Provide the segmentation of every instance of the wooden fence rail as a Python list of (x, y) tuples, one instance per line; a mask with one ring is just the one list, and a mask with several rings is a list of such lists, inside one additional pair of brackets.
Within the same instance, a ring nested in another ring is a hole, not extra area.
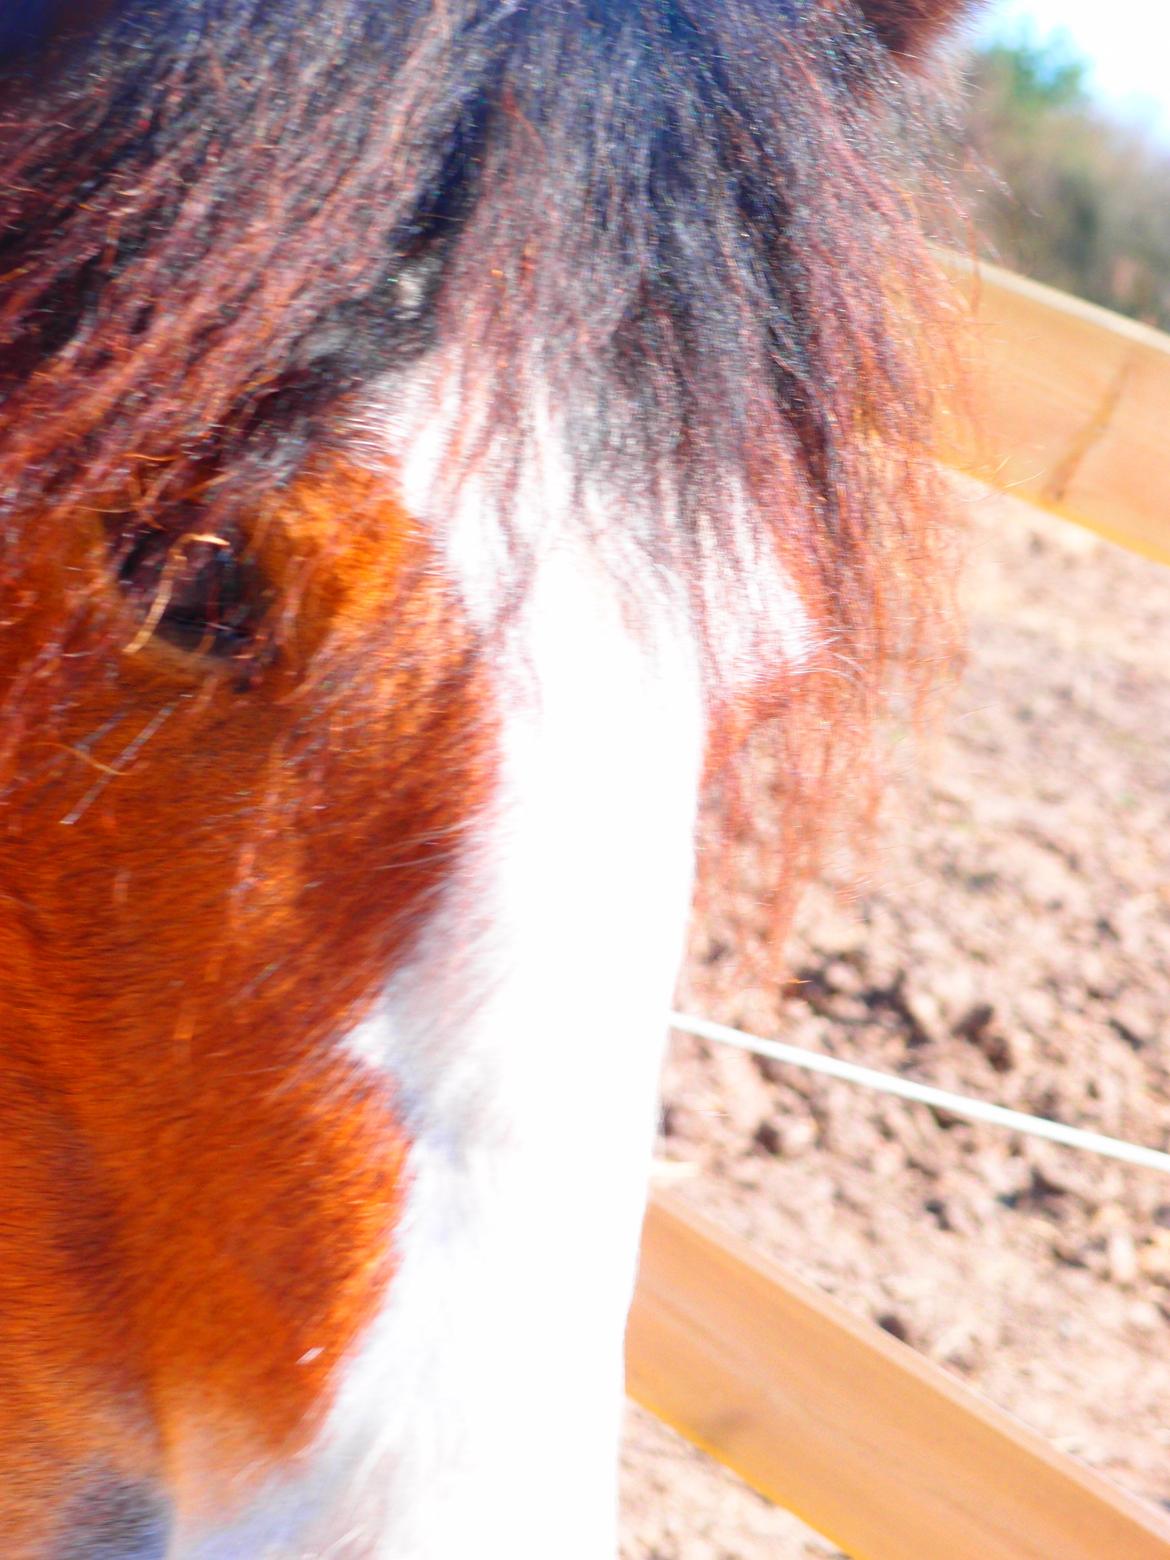
[(954, 262), (962, 287), (971, 291), (975, 315), (970, 405), (948, 416), (940, 429), (940, 452), (944, 461), (1152, 559), (1170, 564), (1170, 337), (992, 266), (973, 270)]
[[(1110, 1485), (914, 1353), (666, 1197), (651, 1199), (628, 1344), (630, 1395), (860, 1560), (1170, 1560), (1170, 1519)], [(963, 273), (976, 298), (976, 374), (971, 384), (971, 421), (947, 417), (940, 430), (941, 459), (1160, 562), (1170, 561), (1170, 338), (991, 267)]]
[(637, 1401), (733, 1469), (760, 1492), (795, 1513), (857, 1560), (1169, 1560), (1170, 1520), (1118, 1490), (900, 1343), (663, 1194), (651, 1199), (644, 1236), (642, 1270), (628, 1335), (628, 1389)]

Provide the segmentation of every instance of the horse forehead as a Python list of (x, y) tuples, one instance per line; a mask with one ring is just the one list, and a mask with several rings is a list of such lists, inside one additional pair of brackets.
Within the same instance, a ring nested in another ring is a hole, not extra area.
[(820, 647), (813, 618), (771, 535), (761, 526), (746, 493), (731, 479), (721, 496), (719, 524), (687, 515), (669, 488), (653, 497), (631, 485), (604, 484), (582, 469), (548, 386), (536, 386), (528, 412), (535, 435), (503, 485), (489, 462), (468, 462), (461, 470), (453, 458), (465, 412), (453, 388), (460, 374), (439, 359), (393, 389), (383, 387), (352, 417), (351, 432), (391, 470), (406, 511), (425, 524), (473, 625), (490, 630), (509, 595), (537, 594), (526, 653), (547, 655), (552, 664), (567, 644), (559, 625), (573, 620), (581, 633), (577, 653), (594, 637), (602, 647), (615, 604), (664, 678), (689, 677), (702, 639), (702, 680), (709, 702), (751, 700), (765, 684), (807, 669)]
[[(630, 628), (604, 570), (586, 547), (549, 547), (536, 566), (496, 670), (494, 690), (498, 703), (492, 790), (453, 874), (448, 895), (435, 903), (435, 923), (385, 989), (381, 1013), (355, 1031), (350, 1043), (372, 1056), (388, 1010), (397, 1029), (422, 1029), (433, 1038), (423, 1056), (404, 1047), (399, 1076), (440, 1074), (448, 1062), (447, 1033), (460, 1031), (459, 1044), (471, 1043), (500, 1004), (513, 1008), (505, 1028), (512, 1030), (523, 1012), (529, 1034), (544, 1036), (543, 1004), (569, 997), (579, 1005), (582, 969), (591, 968), (590, 985), (614, 1005), (642, 962), (653, 966), (660, 926), (672, 927), (690, 886), (692, 834), (706, 732), (705, 696), (697, 646), (669, 592), (649, 635), (641, 623)], [(479, 1006), (458, 1001), (461, 987), (488, 998)]]

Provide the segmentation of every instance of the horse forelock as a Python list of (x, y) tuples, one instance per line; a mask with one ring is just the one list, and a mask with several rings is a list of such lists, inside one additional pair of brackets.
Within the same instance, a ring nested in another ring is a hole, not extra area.
[[(199, 531), (234, 537), (327, 446), (395, 479), (395, 451), (377, 411), (423, 383), (447, 438), (428, 518), (440, 525), (468, 481), (499, 518), (500, 553), (514, 566), (514, 589), (488, 583), (498, 617), (520, 600), (532, 532), (514, 521), (515, 499), (554, 441), (570, 518), (622, 585), (631, 549), (682, 583), (707, 654), (711, 699), (739, 731), (781, 709), (791, 763), (823, 800), (857, 764), (846, 734), (862, 740), (892, 670), (915, 686), (930, 679), (918, 651), (940, 627), (938, 494), (928, 463), (933, 404), (921, 351), (946, 314), (918, 225), (919, 167), (895, 148), (916, 141), (917, 96), (854, 6), (710, 0), (701, 7), (634, 0), (371, 5), (365, 0), (177, 0), (165, 7), (121, 0), (104, 24), (13, 76), (0, 130), (0, 199), (4, 201), (0, 506), (8, 513), (6, 567), (19, 575), (31, 528), (98, 507), (120, 558), (145, 534), (157, 552), (194, 530), (189, 494), (198, 493)], [(729, 600), (738, 598), (739, 679), (717, 651)], [(798, 601), (804, 659), (794, 684), (784, 617)], [(911, 18), (891, 5), (870, 17), (887, 43)], [(777, 593), (759, 589), (761, 565), (785, 583)]]
[(778, 6), (771, 0), (723, 0), (696, 11), (643, 4), (372, 6), (364, 0), (246, 4), (191, 0), (159, 10), (130, 0), (94, 42), (71, 45), (32, 99), (18, 93), (3, 122), (6, 389), (5, 498), (113, 483), (135, 458), (214, 459), (227, 489), (272, 481), (297, 464), (338, 403), (438, 345), (461, 348), (468, 403), (464, 450), (489, 440), (502, 457), (524, 446), (535, 388), (559, 405), (575, 464), (623, 493), (648, 478), (664, 484), (657, 541), (683, 548), (736, 482), (759, 504), (773, 488), (791, 510), (804, 488), (838, 502), (859, 422), (902, 448), (923, 438), (924, 388), (913, 369), (907, 329), (923, 263), (911, 245), (903, 175), (889, 146), (900, 80), (846, 8)]

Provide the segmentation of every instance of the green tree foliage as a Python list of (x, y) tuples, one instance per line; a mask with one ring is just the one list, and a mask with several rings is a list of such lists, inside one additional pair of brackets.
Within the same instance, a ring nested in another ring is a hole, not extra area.
[(1024, 33), (1013, 41), (992, 43), (971, 57), (963, 133), (971, 152), (968, 197), (986, 253), (1010, 267), (1151, 324), (1170, 329), (1170, 152), (1139, 126), (1121, 122), (1089, 97), (1086, 65), (1060, 35), (1042, 42)]

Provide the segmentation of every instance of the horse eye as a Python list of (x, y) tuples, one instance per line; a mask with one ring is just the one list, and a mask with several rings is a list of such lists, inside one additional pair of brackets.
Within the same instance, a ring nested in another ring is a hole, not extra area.
[(118, 564), (118, 582), (133, 599), (143, 624), (129, 648), (139, 650), (152, 638), (158, 638), (186, 652), (233, 659), (252, 649), (269, 601), (260, 567), (230, 538), (214, 534), (191, 532), (175, 540), (152, 531), (136, 538)]

